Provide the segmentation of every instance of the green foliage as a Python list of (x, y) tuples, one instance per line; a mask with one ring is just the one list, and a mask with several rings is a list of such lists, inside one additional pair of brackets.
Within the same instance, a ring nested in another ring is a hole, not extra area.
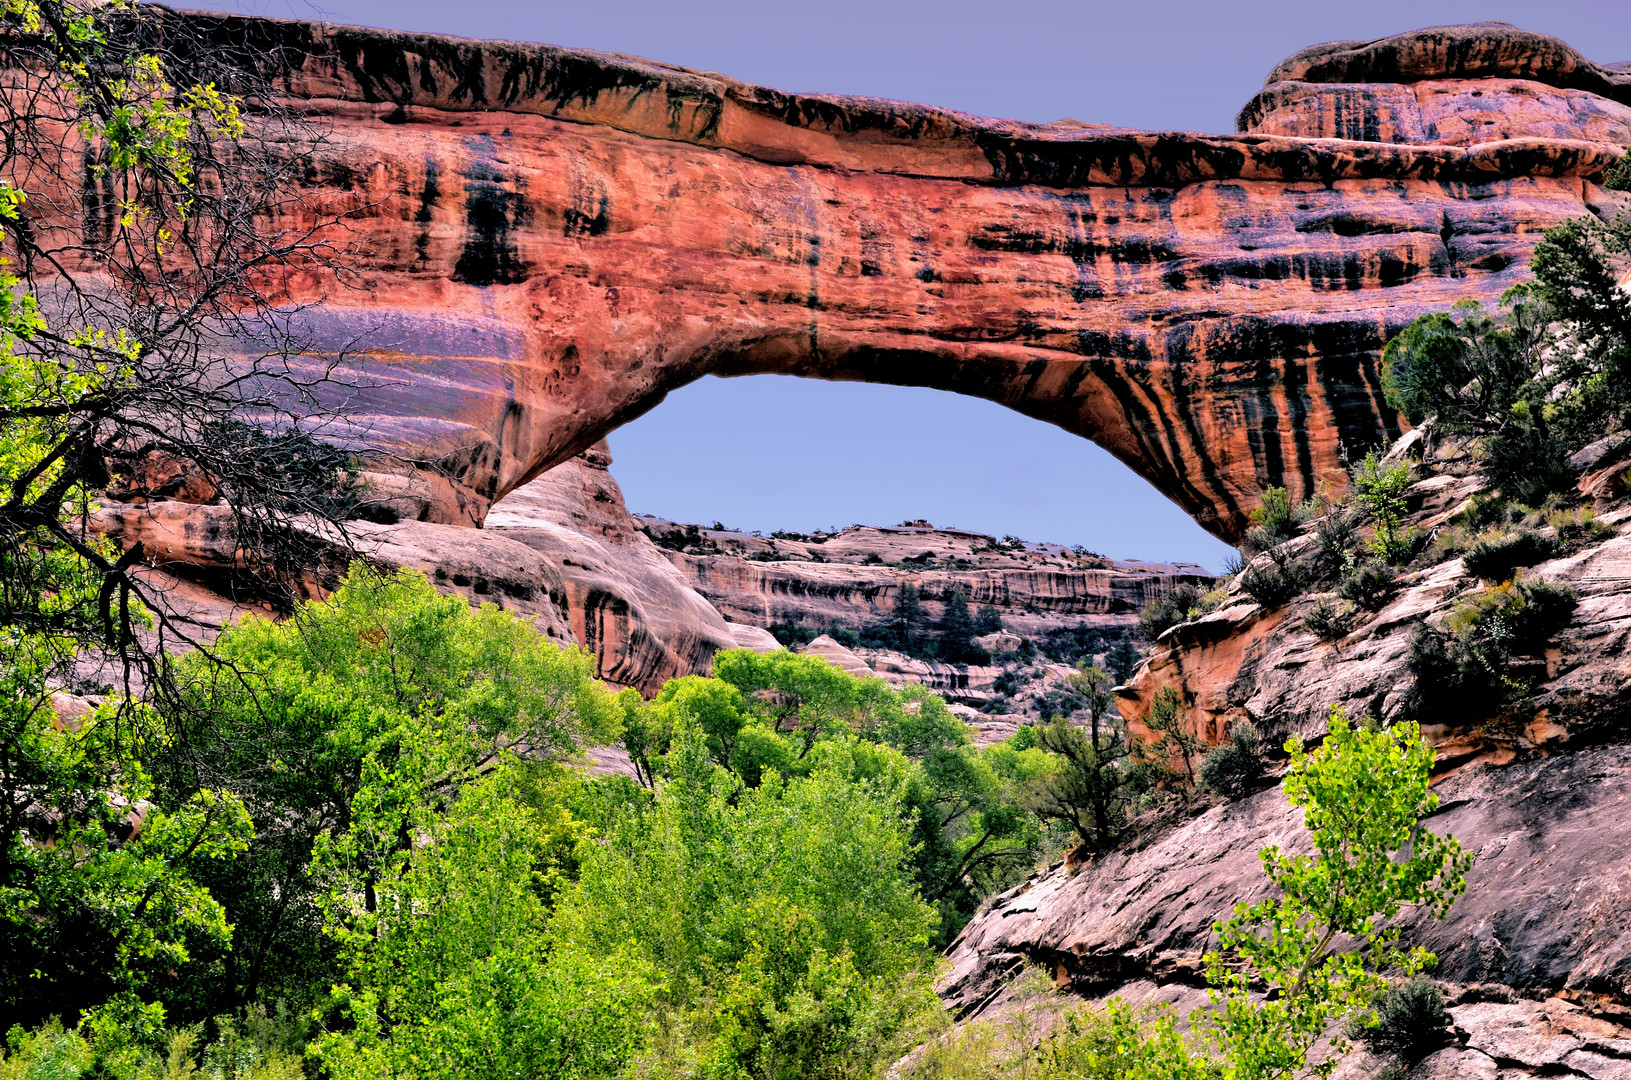
[(1553, 538), (1522, 528), (1511, 528), (1480, 535), (1463, 557), (1466, 568), (1474, 576), (1496, 582), (1509, 580), (1516, 570), (1555, 557), (1559, 552), (1559, 545)]
[(1337, 1036), (1322, 1060), (1308, 1060), (1322, 1039), (1337, 1035), (1343, 1023), (1408, 1012), (1384, 994), (1391, 970), (1411, 975), (1434, 962), (1431, 953), (1401, 946), (1398, 917), (1408, 905), (1423, 908), (1442, 918), (1462, 890), (1471, 858), (1453, 838), (1436, 836), (1420, 825), (1438, 806), (1428, 784), (1434, 755), (1412, 724), (1386, 729), (1355, 727), (1336, 709), (1322, 746), (1312, 752), (1293, 739), (1285, 791), (1312, 834), (1314, 855), (1286, 856), (1273, 846), (1261, 851), (1264, 868), (1280, 897), (1237, 906), (1232, 917), (1212, 927), (1221, 947), (1206, 956), (1212, 1003), (1185, 1016), (1187, 1036), (1171, 1009), (1136, 1010), (1117, 998), (1100, 1007), (1051, 1003), (1042, 973), (1029, 974), (1014, 984), (1008, 1021), (969, 1024), (931, 1043), (906, 1067), (909, 1080), (1046, 1080), (1062, 1076), (1115, 1080), (1284, 1080), (1299, 1076), (1329, 1077), (1348, 1046)]
[(550, 901), (566, 883), (560, 854), (585, 836), (584, 830), (563, 807), (533, 808), (518, 798), (512, 763), (501, 760), (497, 769), (468, 786), (445, 813), (419, 807), (413, 815), (416, 850), (398, 852), (387, 868), (359, 862), (343, 843), (323, 845), (318, 858), (327, 928), (339, 942), (346, 979), (331, 994), (340, 1018), (314, 1045), (314, 1053), (334, 1080), (391, 1075), (458, 1077), (537, 1075), (579, 1078), (615, 1076), (649, 1038), (649, 1006), (660, 988), (650, 962), (637, 951), (613, 945), (591, 954), (549, 934)]
[[(1286, 745), (1293, 758), (1284, 783), (1289, 802), (1302, 810), (1317, 854), (1286, 856), (1272, 846), (1261, 852), (1265, 871), (1283, 896), (1237, 907), (1233, 916), (1213, 927), (1221, 948), (1208, 955), (1208, 976), (1220, 1007), (1208, 1020), (1208, 1035), (1236, 1077), (1289, 1077), (1308, 1067), (1308, 1052), (1333, 1024), (1362, 1010), (1386, 988), (1382, 972), (1392, 968), (1412, 975), (1435, 961), (1424, 948), (1402, 949), (1396, 917), (1406, 905), (1422, 906), (1441, 919), (1465, 887), (1464, 876), (1472, 861), (1456, 841), (1419, 828), (1439, 802), (1428, 786), (1434, 754), (1411, 723), (1375, 730), (1352, 726), (1340, 709), (1333, 709), (1327, 736), (1319, 748), (1309, 752), (1296, 738)], [(1337, 1062), (1333, 1056), (1312, 1065), (1313, 1074), (1327, 1077)], [(1268, 989), (1267, 1000), (1253, 995), (1253, 982)]]
[(1115, 644), (1106, 655), (1106, 666), (1118, 685), (1125, 684), (1131, 680), (1140, 656), (1130, 634), (1124, 634)]
[(238, 931), (230, 964), (194, 966), (187, 981), (191, 993), (234, 1002), (274, 993), (299, 998), (327, 981), (334, 957), (321, 936), (321, 881), (310, 866), (315, 846), (343, 850), (356, 874), (387, 874), (411, 845), (411, 826), (424, 803), (477, 774), (503, 746), (523, 745), (558, 755), (614, 738), (628, 699), (615, 699), (593, 680), (594, 660), (579, 649), (553, 646), (525, 621), (488, 605), (474, 612), (461, 597), (439, 595), (421, 575), (407, 570), (386, 576), (359, 564), (326, 602), (305, 604), (282, 623), (251, 616), (222, 632), (209, 658), (196, 653), (180, 660), (185, 702), (171, 720), (194, 750), (190, 760), (167, 769), (162, 784), (165, 801), (188, 798), (203, 777), (218, 776), (248, 808), (257, 834), (242, 858), (212, 868), (204, 879)]
[(1216, 607), (1221, 600), (1223, 593), (1205, 590), (1197, 585), (1185, 582), (1177, 585), (1169, 592), (1146, 605), (1140, 613), (1140, 629), (1146, 640), (1153, 641), (1172, 626), (1197, 618)]
[(1370, 1012), (1357, 1015), (1350, 1020), (1345, 1031), (1348, 1038), (1364, 1042), (1374, 1053), (1396, 1055), (1408, 1062), (1413, 1063), (1449, 1041), (1451, 1036), (1451, 1021), (1445, 1007), (1444, 995), (1435, 982), (1424, 974), (1392, 984), (1375, 1003)]
[(1353, 517), (1345, 509), (1337, 508), (1328, 513), (1320, 520), (1315, 532), (1316, 544), (1314, 559), (1316, 573), (1325, 578), (1340, 576), (1351, 567), (1356, 558), (1360, 544)]
[(1601, 183), (1606, 190), (1623, 191), (1631, 191), (1631, 152), (1623, 155), (1605, 173)]
[(1554, 493), (1566, 492), (1574, 486), (1576, 477), (1568, 464), (1569, 448), (1562, 439), (1539, 426), (1516, 424), (1483, 440), (1484, 468), (1492, 483), (1507, 497), (1523, 503), (1538, 504)]
[(216, 786), (199, 786), (182, 798), (153, 803), (154, 786), (146, 764), (151, 748), (165, 744), (168, 734), (150, 709), (111, 702), (74, 720), (62, 720), (54, 709), (47, 680), (53, 660), (42, 643), (13, 641), (0, 669), (0, 790), (8, 794), (0, 808), (0, 1022), (33, 1024), (55, 1014), (73, 1017), (114, 997), (132, 1003), (168, 971), (186, 964), (195, 951), (225, 948), (233, 933), (228, 916), (198, 879), (211, 865), (229, 861), (243, 850), (253, 832), (243, 804), (235, 795)]
[(985, 635), (999, 632), (1003, 629), (1000, 612), (995, 606), (987, 604), (980, 607), (975, 615), (974, 630), (977, 635)]
[[(1631, 297), (1617, 286), (1631, 251), (1631, 217), (1606, 222), (1587, 216), (1548, 229), (1529, 262), (1534, 282), (1516, 287), (1502, 297), (1500, 313), (1488, 316), (1476, 302), (1464, 301), (1452, 312), (1419, 317), (1387, 346), (1384, 356), (1384, 387), (1390, 401), (1417, 422), (1431, 416), (1447, 430), (1481, 438), (1490, 475), (1506, 495), (1533, 503), (1570, 485), (1567, 452), (1623, 425), (1631, 393)], [(1604, 181), (1618, 183), (1626, 168), (1622, 160)]]
[(1228, 798), (1237, 799), (1251, 793), (1263, 778), (1266, 772), (1263, 740), (1256, 728), (1248, 722), (1242, 721), (1230, 726), (1227, 742), (1206, 754), (1201, 763), (1199, 774), (1201, 780), (1206, 786)]
[[(1193, 731), (1189, 713), (1180, 694), (1168, 685), (1160, 689), (1154, 696), (1145, 724), (1156, 737), (1153, 743), (1138, 746), (1138, 755), (1162, 777), (1180, 781), (1191, 790), (1196, 782), (1195, 759), (1205, 751), (1205, 742)], [(1176, 760), (1179, 769), (1174, 773), (1171, 765)]]
[(665, 1029), (688, 1031), (697, 1068), (706, 1074), (775, 1077), (844, 1075), (868, 1065), (922, 1012), (935, 1006), (929, 980), (935, 917), (913, 888), (902, 799), (911, 768), (900, 753), (841, 737), (821, 742), (816, 767), (800, 778), (769, 773), (752, 789), (712, 761), (703, 733), (688, 725), (677, 731), (669, 762), (672, 779), (661, 786), (650, 813), (616, 821), (604, 842), (586, 854), (578, 887), (563, 899), (551, 927), (555, 945), (602, 957), (622, 952), (648, 965), (663, 986), (659, 1002)]
[(1451, 431), (1482, 435), (1498, 432), (1510, 423), (1514, 407), (1535, 399), (1542, 391), (1546, 322), (1544, 309), (1521, 291), (1504, 296), (1502, 318), (1491, 318), (1477, 301), (1460, 301), (1451, 312), (1426, 315), (1415, 320), (1384, 348), (1383, 384), (1388, 403), (1406, 414), (1414, 425), (1432, 417)]
[(1373, 612), (1381, 610), (1396, 592), (1398, 585), (1398, 573), (1391, 565), (1380, 559), (1369, 559), (1352, 566), (1349, 571), (1338, 584), (1336, 591), (1340, 597), (1363, 610)]
[(1490, 712), (1507, 701), (1523, 697), (1530, 692), (1531, 678), (1517, 663), (1522, 657), (1537, 655), (1557, 632), (1567, 625), (1579, 600), (1569, 587), (1542, 580), (1529, 581), (1520, 578), (1478, 591), (1454, 608), (1447, 622), (1448, 635), (1422, 625), (1413, 637), (1407, 663), (1416, 677), (1418, 694), (1425, 709), (1452, 705), (1471, 713)]
[(1080, 727), (1059, 716), (1035, 731), (1039, 748), (1054, 756), (1048, 767), (1029, 776), (1023, 799), (1025, 807), (1044, 819), (1068, 824), (1089, 852), (1104, 852), (1113, 848), (1127, 827), (1133, 802), (1143, 789), (1143, 773), (1132, 760), (1126, 729), (1111, 702), (1112, 677), (1100, 669), (1085, 666), (1074, 678), (1087, 696), (1088, 724)]
[(1352, 472), (1356, 501), (1370, 519), (1372, 526), (1370, 548), (1373, 554), (1387, 562), (1396, 565), (1407, 561), (1414, 553), (1418, 539), (1413, 530), (1405, 529), (1401, 524), (1407, 508), (1405, 494), (1411, 482), (1410, 465), (1402, 463), (1389, 468), (1373, 450)]
[(1302, 592), (1310, 582), (1311, 575), (1305, 561), (1295, 557), (1283, 545), (1269, 550), (1250, 563), (1241, 573), (1238, 580), (1242, 589), (1265, 609), (1273, 610), (1283, 606)]
[(1249, 514), (1252, 526), (1247, 535), (1247, 547), (1254, 551), (1266, 551), (1298, 535), (1305, 523), (1316, 515), (1319, 506), (1312, 500), (1297, 504), (1290, 496), (1287, 488), (1270, 486), (1261, 492), (1260, 505)]
[(939, 646), (939, 658), (949, 663), (974, 664), (984, 664), (989, 662), (989, 655), (985, 650), (974, 643), (975, 625), (969, 613), (965, 594), (960, 586), (953, 586), (947, 595), (942, 619)]

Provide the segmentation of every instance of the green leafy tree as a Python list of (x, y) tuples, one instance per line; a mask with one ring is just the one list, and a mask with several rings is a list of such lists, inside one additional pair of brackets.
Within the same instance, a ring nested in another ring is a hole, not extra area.
[(1517, 420), (1516, 406), (1538, 400), (1544, 393), (1547, 335), (1546, 309), (1531, 299), (1528, 290), (1515, 290), (1503, 296), (1501, 318), (1491, 317), (1477, 301), (1461, 301), (1448, 313), (1434, 313), (1417, 319), (1386, 345), (1383, 358), (1383, 385), (1388, 401), (1418, 425), (1430, 416), (1453, 432), (1482, 435), (1499, 433)]
[(942, 618), (938, 653), (939, 658), (950, 663), (985, 663), (990, 659), (985, 651), (974, 643), (975, 626), (968, 609), (966, 594), (960, 586), (953, 586), (947, 594)]
[(1139, 651), (1130, 633), (1124, 633), (1110, 649), (1106, 657), (1106, 665), (1118, 685), (1129, 683), (1140, 659)]
[(977, 635), (985, 635), (999, 632), (1003, 629), (1000, 611), (993, 605), (987, 604), (981, 606), (976, 613), (974, 628)]
[[(1160, 775), (1174, 775), (1185, 784), (1186, 791), (1193, 791), (1197, 778), (1195, 768), (1196, 758), (1205, 752), (1206, 744), (1192, 729), (1181, 696), (1171, 687), (1162, 687), (1154, 696), (1145, 724), (1156, 737), (1152, 744), (1140, 749), (1139, 756)], [(1171, 773), (1174, 759), (1180, 768), (1176, 774)]]
[(1083, 729), (1058, 716), (1036, 733), (1039, 748), (1055, 757), (1051, 768), (1030, 777), (1023, 798), (1024, 806), (1043, 819), (1062, 822), (1073, 829), (1084, 847), (1094, 854), (1112, 850), (1127, 828), (1132, 800), (1142, 791), (1143, 775), (1132, 760), (1127, 733), (1118, 713), (1109, 711), (1108, 675), (1091, 666), (1079, 673), (1087, 691), (1089, 726)]
[(1241, 1080), (1280, 1080), (1305, 1073), (1329, 1077), (1346, 1047), (1339, 1039), (1325, 1059), (1309, 1063), (1314, 1046), (1346, 1019), (1366, 1016), (1370, 1005), (1387, 989), (1386, 971), (1415, 974), (1436, 961), (1426, 949), (1401, 947), (1400, 914), (1414, 906), (1442, 919), (1463, 890), (1471, 858), (1453, 838), (1437, 836), (1419, 824), (1439, 805), (1429, 786), (1434, 754), (1413, 723), (1375, 729), (1352, 725), (1340, 709), (1333, 709), (1328, 734), (1318, 749), (1309, 752), (1296, 738), (1286, 745), (1293, 758), (1284, 784), (1290, 804), (1302, 810), (1315, 849), (1312, 855), (1286, 855), (1274, 846), (1262, 850), (1263, 868), (1281, 896), (1237, 907), (1232, 917), (1213, 926), (1220, 948), (1206, 956), (1214, 1006), (1208, 1013), (1189, 1017), (1205, 1041), (1199, 1048), (1180, 1038), (1170, 1017), (1141, 1032), (1137, 1017), (1124, 1004), (1113, 1011), (1119, 1025), (1140, 1048), (1126, 1075), (1139, 1078), (1213, 1077), (1218, 1071)]
[(464, 789), (446, 814), (421, 806), (414, 813), (415, 850), (399, 852), (389, 874), (361, 873), (339, 847), (325, 848), (319, 859), (327, 924), (339, 941), (346, 979), (332, 991), (333, 1006), (342, 1018), (313, 1047), (327, 1074), (339, 1080), (387, 1075), (485, 1078), (494, 1076), (613, 1077), (644, 1047), (651, 1033), (650, 1005), (659, 989), (653, 970), (638, 952), (615, 947), (592, 955), (550, 935), (551, 898), (568, 883), (559, 856), (587, 836), (583, 825), (559, 805), (544, 811), (527, 805), (515, 783), (515, 764), (503, 759), (497, 769)]
[[(331, 493), (349, 486), (344, 454), (330, 458), (327, 477), (287, 476), (265, 468), (277, 438), (233, 421), (237, 409), (261, 404), (273, 428), (301, 395), (270, 332), (271, 356), (228, 361), (225, 342), (269, 310), (259, 287), (296, 261), (313, 268), (324, 261), (308, 234), (268, 236), (260, 228), (284, 202), (279, 188), (310, 156), (270, 135), (293, 135), (300, 126), (247, 75), (227, 95), (211, 76), (234, 62), (229, 50), (184, 59), (136, 6), (9, 0), (0, 4), (0, 65), (9, 75), (0, 107), (0, 413), (0, 864), (0, 1026), (99, 1009), (103, 1022), (140, 1032), (155, 1030), (165, 1013), (154, 999), (174, 990), (175, 970), (228, 947), (234, 927), (198, 878), (239, 854), (252, 833), (243, 803), (211, 777), (172, 800), (154, 788), (157, 767), (183, 749), (153, 712), (119, 693), (81, 716), (59, 707), (53, 689), (167, 689), (164, 642), (186, 635), (141, 571), (141, 549), (121, 551), (91, 530), (95, 492), (112, 485), (140, 489), (139, 473), (157, 457), (183, 461), (232, 509), (266, 570), (295, 542), (288, 523), (300, 513), (332, 514)], [(288, 437), (308, 435), (298, 421), (289, 423)]]
[(918, 589), (915, 585), (908, 582), (901, 584), (897, 592), (894, 607), (894, 631), (898, 639), (898, 648), (911, 655), (917, 655), (922, 643), (922, 629), (926, 618)]
[(596, 956), (625, 952), (648, 965), (663, 986), (658, 1001), (662, 1028), (676, 1035), (651, 1051), (660, 1062), (689, 1054), (709, 1074), (780, 1078), (859, 1074), (874, 1067), (917, 1016), (937, 1008), (930, 986), (934, 913), (917, 895), (910, 868), (910, 843), (900, 797), (911, 767), (899, 753), (851, 738), (820, 739), (809, 775), (786, 778), (771, 773), (752, 789), (714, 762), (703, 733), (688, 723), (677, 730), (669, 757), (670, 779), (660, 784), (650, 813), (619, 820), (585, 858), (579, 883), (563, 900), (551, 927), (555, 944)]
[(244, 855), (201, 876), (237, 928), (233, 949), (215, 966), (193, 969), (187, 981), (195, 994), (234, 1004), (274, 994), (298, 999), (331, 980), (332, 951), (322, 938), (321, 881), (310, 865), (319, 842), (344, 855), (364, 894), (395, 872), (422, 807), (481, 772), (504, 747), (525, 746), (540, 754), (571, 755), (579, 746), (610, 741), (622, 716), (621, 704), (595, 681), (592, 656), (547, 642), (529, 623), (489, 605), (474, 612), (461, 597), (441, 595), (416, 571), (381, 574), (359, 563), (329, 599), (302, 605), (281, 623), (251, 615), (221, 633), (209, 657), (195, 653), (178, 662), (186, 693), (171, 723), (196, 751), (163, 774), (165, 800), (182, 800), (212, 776), (244, 801), (258, 834)]

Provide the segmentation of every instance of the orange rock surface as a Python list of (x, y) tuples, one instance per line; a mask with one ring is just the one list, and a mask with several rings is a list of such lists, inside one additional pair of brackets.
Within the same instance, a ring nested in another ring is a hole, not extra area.
[[(1490, 299), (1517, 280), (1540, 229), (1618, 204), (1596, 184), (1627, 142), (1631, 76), (1595, 66), (1558, 41), (1494, 25), (1426, 31), (1367, 45), (1320, 46), (1280, 65), (1238, 136), (1143, 132), (1066, 122), (1037, 126), (876, 99), (793, 95), (631, 57), (286, 21), (192, 14), (174, 18), (175, 37), (250, 39), (282, 86), (330, 130), (312, 186), (329, 205), (352, 204), (350, 282), (302, 281), (294, 299), (323, 301), (301, 317), (318, 351), (364, 337), (370, 380), (353, 421), (375, 446), (421, 463), (413, 514), (431, 521), (479, 524), (494, 501), (704, 374), (771, 373), (937, 387), (993, 400), (1101, 443), (1220, 536), (1236, 536), (1262, 486), (1283, 483), (1299, 495), (1340, 474), (1338, 457), (1398, 435), (1399, 419), (1380, 399), (1377, 353), (1388, 336), (1411, 317), (1470, 295)], [(1336, 115), (1358, 94), (1360, 122)]]

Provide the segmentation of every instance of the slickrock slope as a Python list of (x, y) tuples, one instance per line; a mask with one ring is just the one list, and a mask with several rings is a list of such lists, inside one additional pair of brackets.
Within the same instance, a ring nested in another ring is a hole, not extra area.
[(601, 677), (652, 692), (668, 679), (708, 668), (715, 650), (736, 647), (731, 631), (718, 611), (688, 585), (626, 511), (620, 490), (608, 471), (611, 458), (604, 442), (512, 493), (489, 517), (482, 533), (520, 543), (544, 556), (560, 575), (566, 599), (566, 615), (573, 639), (598, 657)]
[[(1609, 535), (1524, 570), (1525, 576), (1566, 584), (1579, 595), (1579, 607), (1546, 652), (1533, 696), (1499, 723), (1449, 707), (1439, 715), (1420, 716), (1417, 680), (1407, 663), (1412, 635), (1421, 623), (1440, 628), (1453, 607), (1483, 586), (1458, 558), (1405, 573), (1393, 598), (1377, 613), (1358, 612), (1348, 633), (1337, 641), (1322, 641), (1301, 622), (1324, 594), (1312, 592), (1270, 612), (1232, 585), (1229, 601), (1215, 611), (1163, 633), (1120, 701), (1121, 713), (1136, 724), (1162, 686), (1177, 689), (1199, 733), (1218, 742), (1232, 724), (1247, 721), (1274, 735), (1322, 731), (1329, 706), (1340, 703), (1354, 715), (1419, 718), (1446, 763), (1481, 755), (1502, 761), (1546, 747), (1624, 737), (1631, 700), (1631, 506), (1608, 508), (1596, 519)], [(1419, 479), (1409, 493), (1418, 508), (1411, 521), (1426, 533), (1443, 526), (1480, 485), (1478, 478), (1439, 473)], [(1624, 472), (1624, 460), (1611, 473)]]
[[(1393, 51), (1350, 48), (1276, 74), (1280, 86), (1330, 78), (1410, 89), (1426, 79), (1507, 101), (1511, 79), (1568, 93), (1574, 115), (1600, 117), (1569, 130), (1556, 106), (1503, 109), (1511, 121), (1455, 143), (1324, 140), (1326, 99), (1263, 105), (1267, 132), (1219, 136), (985, 119), (909, 103), (785, 93), (632, 57), (265, 19), (188, 13), (170, 20), (168, 33), (204, 48), (246, 39), (274, 78), (331, 130), (310, 192), (322, 205), (353, 208), (346, 236), (358, 274), (346, 287), (301, 280), (290, 299), (327, 301), (302, 317), (314, 349), (336, 349), (365, 333), (373, 388), (361, 401), (357, 437), (419, 464), (419, 489), (403, 501), (428, 521), (478, 523), (495, 501), (702, 375), (762, 372), (936, 387), (988, 398), (1101, 443), (1221, 536), (1237, 535), (1260, 488), (1285, 482), (1297, 494), (1336, 474), (1339, 455), (1396, 436), (1399, 420), (1380, 402), (1375, 358), (1388, 334), (1413, 316), (1469, 295), (1491, 298), (1517, 280), (1540, 229), (1607, 206), (1597, 182), (1623, 151), (1623, 74), (1603, 73), (1562, 44), (1494, 25), (1457, 31), (1469, 45), (1437, 49), (1443, 31), (1403, 36)], [(1509, 59), (1480, 67), (1461, 58), (1469, 51)]]
[[(1584, 1076), (1599, 1080), (1622, 1076), (1631, 1032), (1631, 899), (1631, 748), (1611, 747), (1505, 767), (1481, 764), (1460, 771), (1438, 785), (1442, 809), (1427, 821), (1434, 831), (1454, 834), (1475, 857), (1465, 894), (1442, 924), (1416, 913), (1406, 935), (1440, 955), (1434, 976), (1449, 984), (1459, 1044), (1422, 1063), (1412, 1075), (1493, 1079), (1495, 1074)], [(1267, 895), (1257, 850), (1270, 843), (1294, 850), (1307, 847), (1300, 820), (1276, 786), (1249, 799), (1214, 808), (1182, 825), (1152, 834), (1144, 845), (1085, 864), (1075, 874), (1055, 866), (994, 901), (955, 941), (942, 991), (949, 1005), (966, 1016), (1001, 1002), (1003, 978), (1024, 961), (1043, 963), (1088, 997), (1120, 992), (1134, 998), (1188, 996), (1187, 1005), (1203, 1003), (1182, 989), (1202, 985), (1200, 957), (1210, 945), (1210, 925), (1239, 902)], [(1387, 1063), (1357, 1061), (1347, 1075), (1377, 1075)]]

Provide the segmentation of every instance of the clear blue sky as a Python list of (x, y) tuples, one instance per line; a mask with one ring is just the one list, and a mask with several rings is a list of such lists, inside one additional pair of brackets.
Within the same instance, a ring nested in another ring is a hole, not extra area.
[[(625, 52), (794, 91), (860, 94), (925, 102), (978, 114), (1044, 122), (1066, 117), (1138, 127), (1224, 132), (1276, 62), (1309, 44), (1338, 39), (1370, 39), (1428, 25), (1496, 19), (1558, 36), (1599, 62), (1631, 61), (1631, 5), (1625, 0), (1344, 0), (1272, 0), (1265, 2), (1082, 0), (826, 0), (793, 4), (768, 0), (204, 0), (180, 5)], [(677, 519), (763, 529), (894, 523), (907, 517), (1084, 546), (1114, 556), (1196, 561), (1217, 568), (1229, 550), (1131, 472), (1092, 444), (989, 403), (933, 391), (759, 377), (694, 383), (611, 436), (614, 470), (633, 509)]]

